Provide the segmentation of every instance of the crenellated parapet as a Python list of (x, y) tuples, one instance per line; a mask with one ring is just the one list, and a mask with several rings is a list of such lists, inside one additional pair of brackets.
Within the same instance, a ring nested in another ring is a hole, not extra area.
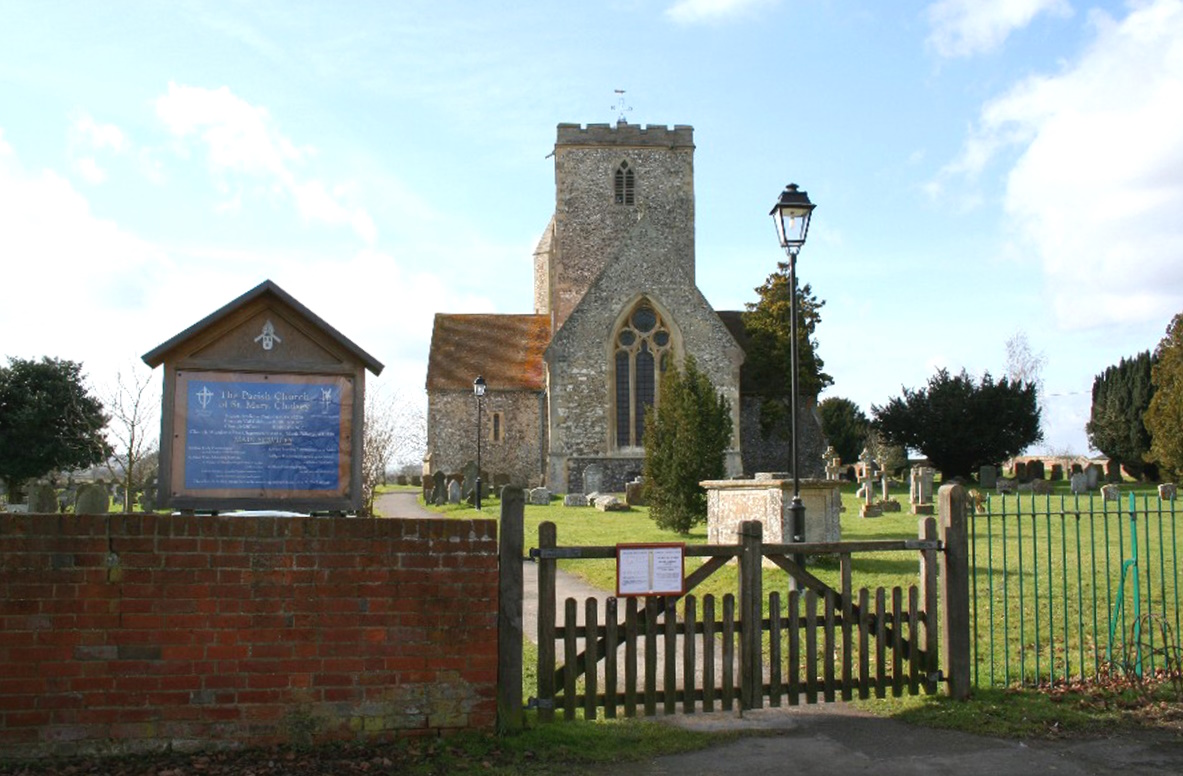
[(679, 147), (693, 148), (693, 127), (686, 125), (665, 126), (629, 124), (624, 123), (608, 124), (587, 124), (562, 123), (558, 125), (556, 146), (575, 145), (613, 145), (628, 146)]

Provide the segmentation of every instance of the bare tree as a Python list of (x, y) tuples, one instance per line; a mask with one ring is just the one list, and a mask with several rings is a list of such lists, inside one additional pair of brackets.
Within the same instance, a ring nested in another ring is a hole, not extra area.
[[(1033, 353), (1025, 331), (1019, 329), (1005, 342), (1006, 354), (1006, 376), (1011, 383), (1019, 382), (1034, 386), (1038, 405), (1043, 405), (1044, 392), (1043, 371), (1047, 361), (1045, 352)], [(1040, 417), (1040, 431), (1044, 423)]]
[(385, 482), (387, 473), (401, 464), (422, 458), (426, 445), (426, 422), (423, 407), (407, 399), (397, 390), (387, 391), (378, 388), (369, 391), (366, 396), (363, 444), (362, 479), (362, 515), (371, 516), (377, 487)]
[(135, 501), (135, 495), (151, 478), (158, 466), (158, 440), (160, 396), (151, 372), (133, 366), (129, 370), (117, 372), (115, 386), (107, 392), (105, 407), (110, 416), (107, 427), (115, 453), (107, 463), (108, 470), (119, 481), (124, 492), (124, 509), (131, 512)]
[(1025, 332), (1020, 329), (1005, 342), (1006, 354), (1006, 376), (1012, 382), (1022, 382), (1036, 387), (1037, 394), (1042, 394), (1043, 382), (1042, 374), (1047, 362), (1047, 356), (1042, 352), (1035, 354), (1032, 350)]

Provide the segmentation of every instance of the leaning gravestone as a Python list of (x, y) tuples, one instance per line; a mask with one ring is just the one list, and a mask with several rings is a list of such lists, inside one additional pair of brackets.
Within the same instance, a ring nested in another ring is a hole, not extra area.
[(107, 514), (109, 510), (109, 498), (106, 489), (100, 485), (86, 484), (79, 487), (74, 502), (74, 514)]
[(1120, 500), (1120, 490), (1118, 485), (1114, 484), (1107, 484), (1101, 488), (1101, 493), (1104, 501), (1112, 501), (1116, 502)]
[(33, 513), (56, 513), (59, 506), (55, 490), (49, 483), (39, 483), (28, 487), (28, 512)]
[(586, 494), (601, 491), (603, 488), (604, 468), (602, 464), (596, 463), (591, 463), (583, 470), (583, 483), (582, 492)]
[(447, 490), (446, 477), (442, 471), (437, 471), (432, 476), (433, 487), (432, 490), (431, 503), (435, 505), (442, 505), (446, 503), (447, 495)]
[(1088, 492), (1088, 483), (1086, 475), (1082, 472), (1074, 472), (1070, 478), (1071, 492), (1078, 495), (1083, 494)]
[(528, 494), (528, 503), (532, 505), (548, 505), (551, 497), (550, 491), (544, 487), (539, 487), (530, 490)]
[(991, 465), (980, 466), (979, 473), (979, 484), (982, 489), (987, 490), (992, 490), (996, 487), (997, 479), (997, 469)]
[(1158, 486), (1158, 495), (1161, 500), (1170, 501), (1174, 501), (1176, 498), (1176, 485), (1173, 483), (1163, 483)]

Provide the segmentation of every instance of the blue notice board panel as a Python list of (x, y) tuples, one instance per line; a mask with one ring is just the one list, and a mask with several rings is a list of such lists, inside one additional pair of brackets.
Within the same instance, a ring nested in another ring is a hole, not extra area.
[(211, 373), (189, 373), (178, 387), (178, 398), (184, 400), (183, 490), (190, 493), (215, 491), (221, 493), (342, 493), (347, 486), (348, 467), (342, 461), (348, 454), (342, 431), (349, 423), (352, 401), (351, 385), (344, 378), (274, 375), (265, 377)]

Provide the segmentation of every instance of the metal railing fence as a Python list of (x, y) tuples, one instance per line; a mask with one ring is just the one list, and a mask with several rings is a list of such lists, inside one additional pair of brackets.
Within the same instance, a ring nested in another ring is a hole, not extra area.
[(1137, 675), (1179, 670), (1181, 625), (1179, 568), (1183, 537), (1175, 501), (1132, 493), (1118, 502), (1097, 496), (1017, 494), (987, 497), (970, 518), (972, 681), (978, 687), (1029, 685), (1095, 678), (1116, 671)]

